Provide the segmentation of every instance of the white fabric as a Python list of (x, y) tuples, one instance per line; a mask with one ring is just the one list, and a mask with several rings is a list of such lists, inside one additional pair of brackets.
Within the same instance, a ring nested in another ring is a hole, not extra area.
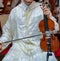
[[(43, 19), (43, 12), (40, 7), (39, 4), (40, 3), (36, 3), (34, 2), (29, 6), (30, 7), (26, 6), (23, 2), (20, 4), (12, 10), (8, 20), (3, 29), (3, 34), (1, 38), (0, 37), (1, 42), (3, 42), (8, 41), (14, 39), (12, 40), (25, 37), (33, 35), (36, 35), (41, 33), (42, 34), (40, 31), (38, 27), (39, 22)], [(42, 36), (43, 35), (32, 38), (21, 40), (13, 42), (13, 45), (7, 54), (2, 61), (46, 61), (46, 52), (42, 52), (42, 51), (39, 44), (40, 44), (40, 38), (42, 38)], [(52, 56), (50, 56), (49, 61), (57, 61), (53, 53), (52, 52)], [(58, 26), (57, 24), (56, 27)]]

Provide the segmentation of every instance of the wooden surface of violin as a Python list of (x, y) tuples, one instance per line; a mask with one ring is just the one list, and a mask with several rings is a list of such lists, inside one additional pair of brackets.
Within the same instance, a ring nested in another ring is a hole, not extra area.
[[(53, 35), (52, 37), (51, 35), (51, 43), (50, 48), (51, 46), (51, 51), (54, 52), (58, 50), (59, 48), (59, 42), (58, 38)], [(43, 51), (47, 51), (47, 39), (44, 37), (41, 39), (40, 46)]]
[[(48, 26), (49, 30), (53, 31), (54, 29), (55, 24), (54, 23), (50, 18), (48, 21)], [(44, 26), (44, 20), (42, 20), (41, 22), (40, 20), (39, 27), (40, 30), (43, 34), (45, 31), (45, 27), (44, 29), (45, 24)]]
[[(50, 37), (50, 42), (49, 40), (50, 44), (49, 43), (50, 46), (49, 47), (52, 52), (54, 52), (58, 50), (59, 48), (59, 41), (57, 37), (52, 34), (51, 34), (48, 39), (47, 39), (46, 35), (43, 34), (43, 38), (41, 39), (40, 46), (43, 51), (47, 51), (49, 49), (47, 48), (48, 46), (47, 47), (48, 40)], [(53, 31), (54, 29), (55, 24), (54, 23), (52, 20), (48, 19), (46, 24), (48, 24), (48, 29), (50, 30), (47, 30), (47, 31), (51, 30), (49, 31)], [(45, 27), (44, 23), (45, 24), (45, 22), (44, 22), (45, 20), (41, 20), (39, 24), (39, 28), (42, 33), (44, 33), (46, 32)]]

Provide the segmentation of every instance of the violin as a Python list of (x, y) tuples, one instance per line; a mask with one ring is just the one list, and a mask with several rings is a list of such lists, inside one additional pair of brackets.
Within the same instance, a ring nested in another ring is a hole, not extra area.
[[(41, 39), (40, 46), (43, 51), (49, 51), (47, 50), (54, 52), (58, 50), (59, 48), (59, 41), (57, 37), (55, 36), (53, 35), (55, 34), (43, 34), (43, 38)], [(47, 18), (44, 14), (44, 20), (41, 20), (39, 23), (39, 30), (43, 33), (49, 33), (49, 31), (53, 31), (54, 29), (55, 24), (54, 23), (51, 19)]]

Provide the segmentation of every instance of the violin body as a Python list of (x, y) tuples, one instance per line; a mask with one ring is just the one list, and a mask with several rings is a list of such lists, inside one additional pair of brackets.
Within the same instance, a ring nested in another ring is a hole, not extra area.
[[(54, 30), (54, 26), (56, 25), (54, 23), (53, 20), (49, 19), (47, 21), (45, 21), (46, 19), (45, 20), (41, 20), (39, 24), (39, 28), (40, 30), (43, 33), (43, 38), (41, 39), (40, 46), (43, 51), (49, 51), (49, 50), (53, 52), (57, 51), (59, 49), (59, 41), (57, 37), (52, 34), (50, 35), (49, 38), (47, 39), (47, 36), (45, 35), (46, 29), (47, 29), (47, 31), (53, 31)], [(46, 22), (47, 25), (46, 26), (48, 26), (48, 29), (45, 27), (45, 22)], [(48, 43), (48, 41), (49, 41), (49, 48), (48, 47), (47, 43)], [(47, 40), (50, 39), (50, 40)], [(50, 49), (48, 50), (48, 49)], [(46, 28), (46, 29), (45, 28)]]
[[(57, 37), (53, 36), (51, 36), (51, 44), (50, 45), (52, 53), (53, 52), (57, 51), (59, 48), (59, 41)], [(44, 37), (41, 39), (40, 46), (43, 51), (47, 51), (47, 41), (46, 37)]]
[[(54, 26), (55, 26), (54, 22), (50, 19), (48, 21), (48, 26), (49, 30), (52, 30), (50, 31), (54, 30)], [(45, 33), (44, 22), (44, 20), (41, 20), (39, 24), (39, 28), (42, 33)]]

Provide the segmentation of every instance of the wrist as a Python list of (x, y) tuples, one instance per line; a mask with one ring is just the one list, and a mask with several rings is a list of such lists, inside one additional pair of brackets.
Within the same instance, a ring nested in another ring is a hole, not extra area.
[(56, 21), (55, 17), (53, 17), (52, 15), (48, 17), (50, 18), (48, 19), (54, 20), (52, 21)]
[(47, 18), (51, 19), (53, 17), (51, 13), (48, 15), (47, 14)]

